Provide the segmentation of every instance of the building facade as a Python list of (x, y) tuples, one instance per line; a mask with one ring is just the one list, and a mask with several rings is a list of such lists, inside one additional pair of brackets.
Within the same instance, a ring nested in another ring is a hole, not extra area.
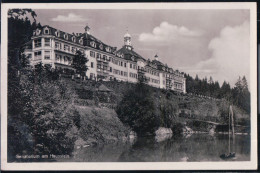
[(47, 25), (37, 29), (34, 32), (30, 42), (27, 43), (24, 51), (25, 55), (29, 56), (31, 65), (33, 66), (41, 62), (43, 64), (48, 64), (53, 68), (65, 70), (69, 69), (74, 70), (71, 65), (76, 52), (79, 51), (84, 54), (89, 61), (87, 63), (88, 69), (86, 73), (86, 78), (93, 80), (110, 80), (125, 81), (134, 83), (138, 82), (138, 78), (144, 78), (148, 84), (154, 87), (168, 89), (184, 93), (186, 93), (186, 80), (183, 73), (180, 72), (171, 68), (159, 61), (157, 55), (151, 60), (143, 58), (142, 56), (135, 52), (131, 42), (131, 36), (128, 32), (124, 36), (124, 44), (121, 49), (117, 50), (117, 48), (104, 43), (90, 34), (90, 30), (89, 26), (85, 26), (85, 32), (82, 33), (70, 34), (51, 27)]

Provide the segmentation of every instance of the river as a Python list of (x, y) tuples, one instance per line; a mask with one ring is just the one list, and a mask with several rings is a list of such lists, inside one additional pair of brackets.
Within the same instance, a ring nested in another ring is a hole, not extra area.
[[(224, 153), (228, 153), (228, 148), (229, 144), (228, 135), (224, 134), (216, 134), (212, 135), (206, 134), (193, 134), (191, 135), (187, 135), (180, 137), (175, 137), (167, 136), (163, 138), (147, 137), (141, 137), (137, 138), (134, 142), (125, 144), (120, 143), (114, 144), (109, 144), (93, 146), (88, 147), (75, 150), (74, 155), (70, 159), (58, 160), (56, 161), (83, 162), (187, 162), (210, 161), (224, 161), (218, 156)], [(250, 161), (250, 135), (236, 135), (234, 143), (231, 139), (231, 151), (236, 153), (236, 157), (234, 161)]]

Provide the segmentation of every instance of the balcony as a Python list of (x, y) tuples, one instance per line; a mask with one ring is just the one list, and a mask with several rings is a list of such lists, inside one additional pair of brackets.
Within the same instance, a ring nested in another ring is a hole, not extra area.
[(138, 69), (138, 73), (140, 73), (144, 74), (146, 71), (143, 69)]
[(71, 52), (73, 51), (66, 50), (56, 47), (54, 49), (55, 51), (59, 51), (63, 53), (67, 53), (73, 55), (77, 54), (75, 53), (77, 52)]

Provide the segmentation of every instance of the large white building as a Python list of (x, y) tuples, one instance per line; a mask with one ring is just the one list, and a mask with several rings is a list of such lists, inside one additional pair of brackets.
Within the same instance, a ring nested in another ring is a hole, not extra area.
[(90, 28), (86, 25), (84, 33), (70, 34), (51, 27), (47, 25), (37, 29), (34, 32), (30, 42), (27, 45), (24, 52), (30, 57), (30, 61), (33, 66), (39, 63), (48, 64), (52, 66), (52, 68), (74, 70), (71, 65), (74, 57), (77, 51), (81, 51), (89, 61), (87, 63), (88, 69), (86, 73), (87, 78), (93, 80), (115, 80), (133, 82), (133, 83), (137, 82), (139, 77), (142, 77), (146, 79), (148, 84), (154, 87), (168, 89), (180, 92), (186, 93), (186, 80), (183, 73), (180, 73), (178, 70), (174, 70), (166, 65), (159, 61), (157, 55), (151, 60), (147, 60), (135, 52), (131, 42), (131, 36), (128, 32), (124, 36), (124, 44), (122, 48), (117, 51), (117, 47), (113, 47), (104, 43), (90, 34)]

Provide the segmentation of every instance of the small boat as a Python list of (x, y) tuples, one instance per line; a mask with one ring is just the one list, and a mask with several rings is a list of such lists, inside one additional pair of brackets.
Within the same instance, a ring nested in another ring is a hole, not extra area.
[(232, 159), (235, 158), (236, 154), (235, 152), (231, 152), (233, 153), (225, 154), (220, 155), (220, 158), (224, 160)]
[(229, 153), (227, 154), (222, 154), (221, 153), (220, 158), (224, 160), (235, 159), (236, 157), (236, 153), (234, 152), (230, 152), (230, 118), (231, 116), (232, 125), (232, 129), (233, 141), (233, 145), (235, 141), (234, 130), (234, 125), (233, 112), (232, 107), (230, 104), (229, 115), (229, 130), (228, 135), (229, 133)]

